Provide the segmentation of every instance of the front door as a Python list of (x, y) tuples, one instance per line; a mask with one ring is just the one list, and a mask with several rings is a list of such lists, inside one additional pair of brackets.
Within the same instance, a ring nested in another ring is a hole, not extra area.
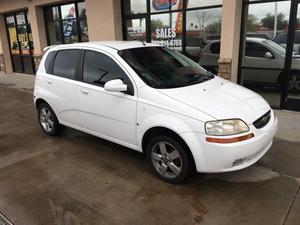
[(8, 40), (9, 40), (9, 45), (12, 62), (14, 72), (30, 74), (35, 74), (35, 68), (33, 56), (34, 49), (33, 45), (31, 29), (30, 22), (28, 18), (28, 11), (21, 11), (16, 13), (12, 13), (5, 16), (5, 20), (6, 24)]
[[(80, 126), (84, 129), (94, 134), (107, 139), (120, 141), (122, 144), (134, 146), (136, 145), (136, 115), (137, 93), (134, 93), (134, 88), (132, 82), (123, 70), (114, 59), (104, 53), (87, 50), (85, 52), (82, 73), (82, 79), (83, 81), (79, 88), (79, 103), (80, 105), (78, 121)], [(104, 90), (104, 83), (114, 79), (121, 79), (128, 87), (128, 92), (108, 92)]]

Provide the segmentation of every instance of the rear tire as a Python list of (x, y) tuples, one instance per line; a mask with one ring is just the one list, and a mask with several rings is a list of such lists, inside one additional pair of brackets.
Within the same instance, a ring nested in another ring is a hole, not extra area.
[(59, 124), (58, 120), (54, 112), (51, 107), (47, 104), (45, 103), (43, 103), (38, 106), (38, 120), (40, 125), (42, 129), (47, 135), (52, 136), (57, 136), (61, 131), (63, 127), (61, 124)]
[(175, 138), (163, 135), (159, 135), (150, 138), (147, 145), (146, 149), (147, 153), (147, 157), (151, 167), (156, 175), (161, 179), (169, 183), (176, 184), (184, 182), (190, 174), (192, 166), (190, 162), (189, 157), (187, 153), (186, 147), (179, 142)]

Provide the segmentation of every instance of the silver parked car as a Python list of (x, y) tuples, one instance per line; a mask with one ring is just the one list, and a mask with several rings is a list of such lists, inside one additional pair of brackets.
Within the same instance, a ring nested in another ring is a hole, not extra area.
[[(260, 38), (247, 38), (246, 41), (245, 58), (244, 56), (243, 63), (242, 78), (244, 83), (252, 83), (266, 85), (279, 85), (282, 77), (282, 71), (284, 67), (285, 54), (286, 50), (285, 48), (271, 40)], [(206, 47), (202, 50), (199, 61), (199, 64), (208, 70), (216, 74), (218, 70), (218, 62), (220, 51), (220, 40), (214, 40), (209, 42)], [(300, 92), (300, 58), (295, 56), (292, 61), (292, 68), (291, 77), (289, 85), (289, 90), (291, 91)]]

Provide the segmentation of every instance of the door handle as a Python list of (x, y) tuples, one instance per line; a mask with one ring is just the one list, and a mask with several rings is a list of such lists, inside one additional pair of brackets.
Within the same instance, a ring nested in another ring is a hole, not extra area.
[(49, 84), (52, 84), (52, 81), (48, 80), (45, 81)]
[(89, 94), (89, 91), (85, 89), (81, 89), (81, 91), (80, 89), (81, 93), (86, 94), (86, 95)]

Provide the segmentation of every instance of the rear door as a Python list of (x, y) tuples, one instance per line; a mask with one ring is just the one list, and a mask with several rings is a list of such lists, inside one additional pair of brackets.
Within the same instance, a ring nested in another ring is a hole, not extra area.
[(50, 71), (48, 70), (42, 78), (41, 83), (44, 91), (43, 92), (46, 100), (54, 110), (60, 122), (66, 124), (77, 124), (76, 113), (78, 105), (78, 86), (79, 82), (77, 78), (77, 69), (79, 62), (81, 56), (82, 50), (78, 49), (63, 49), (51, 54), (55, 54), (54, 57), (53, 66)]
[[(78, 118), (81, 127), (90, 132), (111, 140), (116, 140), (132, 145), (136, 145), (136, 116), (137, 94), (132, 81), (123, 68), (116, 60), (113, 56), (109, 55), (105, 52), (90, 50), (85, 50), (82, 67), (82, 82), (79, 88), (80, 118)], [(128, 92), (108, 92), (104, 90), (104, 83), (114, 79), (121, 79), (128, 87)]]

